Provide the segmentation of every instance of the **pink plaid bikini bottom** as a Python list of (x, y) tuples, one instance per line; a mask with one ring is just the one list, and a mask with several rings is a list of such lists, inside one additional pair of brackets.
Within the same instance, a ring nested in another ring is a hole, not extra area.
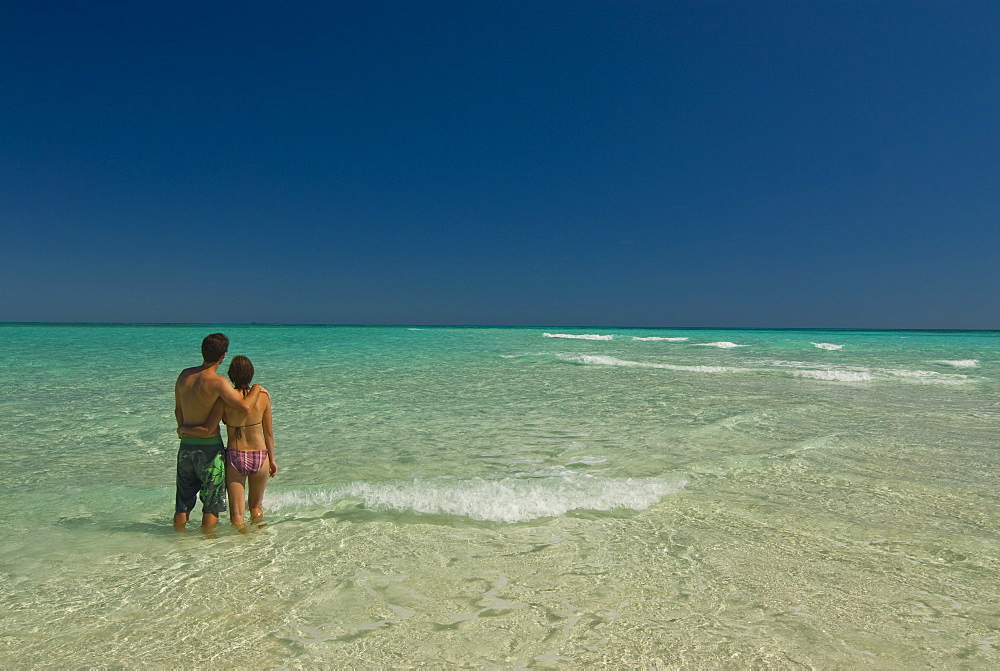
[(267, 450), (226, 450), (226, 462), (233, 467), (236, 471), (245, 476), (249, 476), (257, 474), (260, 470), (268, 461)]

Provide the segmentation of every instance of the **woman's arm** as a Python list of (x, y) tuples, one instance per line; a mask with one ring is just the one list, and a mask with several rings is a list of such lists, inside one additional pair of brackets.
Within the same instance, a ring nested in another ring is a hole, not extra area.
[(265, 395), (266, 404), (262, 418), (262, 427), (265, 444), (268, 453), (270, 469), (270, 477), (274, 477), (278, 470), (274, 454), (274, 442), (272, 420), (271, 404), (269, 395)]
[(194, 437), (206, 437), (215, 435), (219, 423), (222, 418), (225, 405), (221, 398), (215, 403), (209, 416), (203, 424), (199, 425), (184, 425), (178, 426), (177, 431), (179, 437), (189, 436)]

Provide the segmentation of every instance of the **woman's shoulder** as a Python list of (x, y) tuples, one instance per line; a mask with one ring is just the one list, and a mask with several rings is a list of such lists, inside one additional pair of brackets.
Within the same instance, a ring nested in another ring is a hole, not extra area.
[(261, 393), (258, 399), (255, 410), (264, 413), (271, 407), (271, 397), (267, 390), (261, 385)]

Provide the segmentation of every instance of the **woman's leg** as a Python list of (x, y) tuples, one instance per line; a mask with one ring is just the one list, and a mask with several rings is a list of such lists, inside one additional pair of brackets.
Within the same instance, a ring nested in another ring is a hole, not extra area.
[(226, 466), (226, 483), (231, 524), (241, 531), (245, 529), (246, 495), (245, 489), (246, 477), (234, 469), (227, 461)]
[(265, 487), (269, 478), (269, 464), (266, 459), (264, 465), (256, 474), (249, 476), (249, 506), (252, 524), (258, 524), (262, 523), (263, 509), (262, 505)]

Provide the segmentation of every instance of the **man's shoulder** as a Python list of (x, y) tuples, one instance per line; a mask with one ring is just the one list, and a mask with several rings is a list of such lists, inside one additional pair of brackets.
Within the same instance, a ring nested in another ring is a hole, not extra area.
[(198, 384), (202, 386), (203, 389), (211, 389), (216, 390), (222, 387), (229, 386), (226, 378), (216, 372), (208, 370), (200, 372)]
[(177, 378), (177, 383), (179, 384), (194, 377), (198, 375), (199, 371), (201, 370), (200, 367), (190, 367), (182, 370)]
[(190, 380), (189, 384), (201, 387), (214, 387), (225, 383), (225, 378), (214, 371), (205, 369), (204, 367), (199, 366), (183, 369), (179, 375), (177, 381), (179, 383)]

